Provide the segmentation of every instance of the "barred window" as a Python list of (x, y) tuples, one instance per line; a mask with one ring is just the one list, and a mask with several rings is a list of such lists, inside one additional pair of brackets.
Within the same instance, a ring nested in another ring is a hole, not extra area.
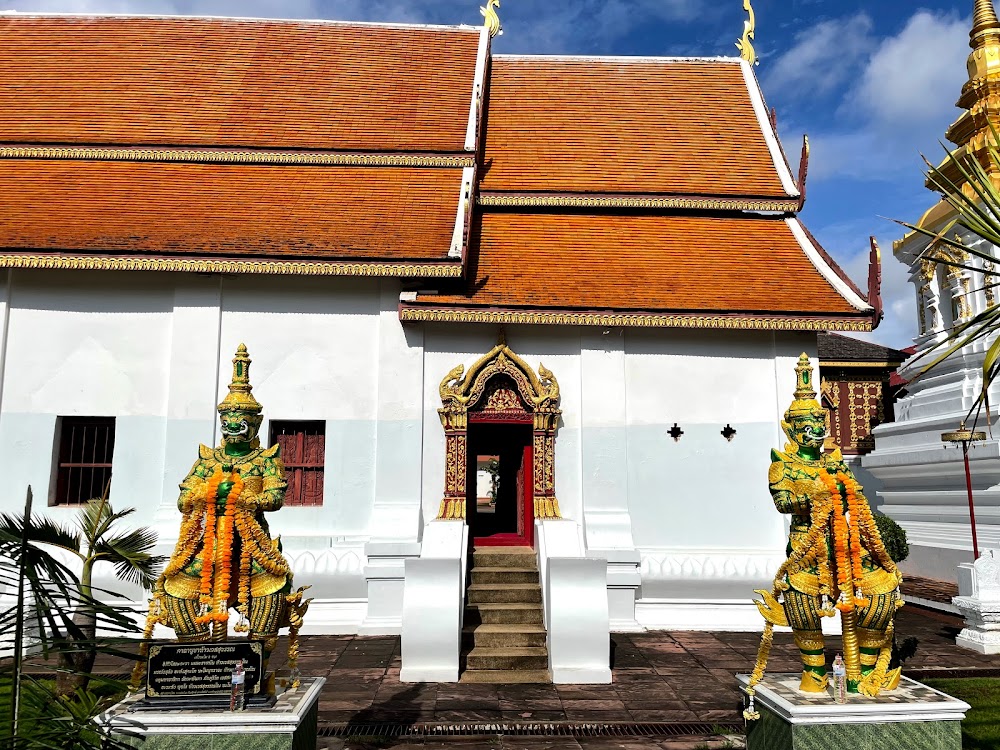
[(281, 456), (285, 466), (288, 488), (285, 499), (285, 506), (321, 506), (323, 502), (325, 440), (325, 421), (288, 421), (282, 420), (270, 422), (271, 444), (278, 443), (281, 448)]
[(110, 482), (115, 438), (115, 419), (102, 417), (60, 417), (59, 422), (59, 445), (55, 496), (53, 500), (55, 505), (70, 505), (81, 504), (104, 493)]

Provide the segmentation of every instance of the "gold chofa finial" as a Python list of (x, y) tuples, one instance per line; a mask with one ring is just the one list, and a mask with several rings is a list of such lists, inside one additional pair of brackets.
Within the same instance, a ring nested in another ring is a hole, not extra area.
[(748, 18), (744, 23), (744, 31), (741, 39), (736, 42), (736, 46), (740, 52), (740, 57), (752, 65), (758, 64), (758, 60), (752, 41), (755, 37), (755, 13), (751, 4), (751, 0), (744, 0), (743, 5), (744, 10), (748, 12)]
[(489, 31), (491, 37), (495, 37), (502, 34), (502, 28), (499, 17), (496, 10), (500, 5), (500, 0), (487, 0), (486, 6), (479, 9), (485, 20), (485, 24)]

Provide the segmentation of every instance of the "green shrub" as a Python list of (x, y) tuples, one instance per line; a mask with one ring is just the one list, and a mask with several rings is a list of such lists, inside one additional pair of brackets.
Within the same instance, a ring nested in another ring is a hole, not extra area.
[(886, 550), (890, 557), (896, 564), (908, 558), (909, 546), (905, 530), (889, 516), (879, 513), (874, 513), (874, 519)]

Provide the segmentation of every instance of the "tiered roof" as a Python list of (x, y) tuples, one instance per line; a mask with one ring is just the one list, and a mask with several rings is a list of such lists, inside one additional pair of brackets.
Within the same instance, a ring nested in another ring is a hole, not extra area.
[(539, 194), (583, 201), (611, 195), (646, 196), (650, 206), (735, 208), (752, 207), (768, 210), (797, 210), (799, 194), (775, 138), (762, 129), (758, 115), (764, 117), (764, 105), (755, 81), (738, 59), (525, 57), (493, 56), (489, 85), (484, 152), (485, 169), (480, 182), (480, 203), (526, 205)]
[(434, 292), (405, 292), (399, 309), (402, 320), (473, 320), (631, 325), (867, 330), (876, 313), (793, 216), (801, 206), (801, 187), (792, 177), (750, 66), (740, 60), (490, 56), (488, 31), (472, 28), (230, 19), (13, 15), (0, 32), (0, 267), (68, 267), (281, 273), (384, 275), (433, 279)]

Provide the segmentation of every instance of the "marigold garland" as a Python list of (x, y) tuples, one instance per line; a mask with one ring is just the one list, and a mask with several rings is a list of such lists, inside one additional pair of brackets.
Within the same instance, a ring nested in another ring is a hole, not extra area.
[[(234, 539), (234, 518), (238, 501), (246, 485), (238, 472), (223, 473), (218, 466), (206, 485), (205, 499), (206, 503), (204, 545), (202, 555), (201, 583), (199, 600), (202, 607), (202, 614), (195, 621), (200, 624), (215, 622), (229, 623), (229, 599), (231, 584), (231, 555)], [(233, 483), (219, 518), (217, 496), (219, 487), (225, 480)]]

